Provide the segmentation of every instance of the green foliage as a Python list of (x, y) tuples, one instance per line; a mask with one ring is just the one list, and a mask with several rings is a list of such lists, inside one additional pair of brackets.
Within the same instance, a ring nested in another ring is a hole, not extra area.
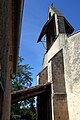
[[(23, 101), (21, 101), (12, 105), (11, 110), (11, 120), (19, 120), (23, 119), (28, 120), (36, 120), (36, 113), (35, 102), (35, 98), (31, 98)], [(23, 88), (27, 88), (31, 87), (33, 81), (32, 76), (31, 70), (32, 68), (27, 64), (24, 65), (23, 62), (24, 59), (21, 57), (19, 57), (17, 68), (16, 78), (12, 80), (12, 92), (23, 89)]]
[(26, 119), (27, 117), (27, 120), (36, 120), (36, 110), (34, 109), (33, 111), (32, 108), (25, 108), (27, 109), (23, 109), (21, 110), (22, 118)]
[(21, 57), (19, 57), (18, 62), (17, 69), (16, 78), (12, 80), (12, 92), (25, 88), (31, 87), (33, 79), (32, 78), (32, 73), (30, 71), (32, 68), (27, 64), (23, 65), (22, 63), (24, 59)]

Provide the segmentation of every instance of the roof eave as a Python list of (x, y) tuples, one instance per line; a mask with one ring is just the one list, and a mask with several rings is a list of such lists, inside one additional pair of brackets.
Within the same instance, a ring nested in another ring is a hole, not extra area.
[(37, 43), (39, 43), (44, 35), (45, 35), (47, 30), (50, 23), (52, 22), (54, 14), (45, 24), (42, 29), (41, 32), (37, 41)]
[[(21, 34), (22, 15), (23, 15), (24, 0), (20, 0), (20, 1), (15, 1), (16, 3), (15, 4), (19, 4), (19, 6), (17, 5), (17, 8), (16, 8), (17, 17), (14, 12), (14, 16), (15, 16), (16, 22), (15, 24), (16, 24), (16, 27), (14, 29), (15, 29), (16, 33), (13, 34), (17, 34), (15, 35), (15, 38), (13, 38), (14, 40), (13, 40), (14, 43), (13, 43), (14, 44), (14, 48), (13, 51), (15, 51), (15, 52), (13, 52), (15, 54), (13, 55), (13, 73), (16, 73), (16, 68), (17, 68), (18, 54), (19, 54), (19, 46), (20, 46), (20, 34)], [(20, 7), (19, 6), (20, 6)], [(19, 8), (18, 8), (19, 7)], [(14, 9), (15, 9), (15, 8)], [(14, 19), (13, 20), (14, 20)]]

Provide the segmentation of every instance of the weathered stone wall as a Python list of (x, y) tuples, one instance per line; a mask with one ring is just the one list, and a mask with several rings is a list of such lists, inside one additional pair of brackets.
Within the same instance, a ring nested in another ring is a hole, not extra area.
[[(48, 82), (52, 83), (51, 84), (51, 90), (52, 114), (52, 120), (80, 120), (80, 32), (78, 32), (70, 36), (67, 36), (67, 31), (70, 35), (72, 33), (73, 29), (67, 22), (66, 24), (67, 20), (64, 24), (64, 19), (62, 15), (60, 16), (59, 16), (58, 20), (56, 14), (55, 16), (56, 30), (57, 36), (56, 40), (47, 52), (45, 53), (43, 63), (43, 69), (47, 67), (48, 67)], [(48, 16), (49, 16), (53, 15), (55, 10), (52, 10), (50, 7), (49, 9)], [(58, 23), (59, 21), (59, 25)], [(65, 30), (66, 28), (66, 32)], [(62, 19), (61, 17), (62, 16)], [(49, 20), (49, 17), (48, 18)]]
[(65, 95), (66, 91), (65, 84), (64, 72), (64, 68), (63, 55), (63, 50), (60, 50), (52, 59), (52, 77), (53, 85), (54, 93), (58, 92), (59, 93), (64, 93)]
[[(1, 18), (2, 14), (2, 9), (1, 0), (0, 2), (0, 67), (2, 67), (1, 59), (2, 57), (2, 16)], [(2, 90), (1, 86), (2, 82), (1, 75), (0, 73), (0, 89), (1, 87), (0, 92), (0, 117), (2, 113), (2, 93), (3, 95), (1, 88)], [(0, 71), (1, 73), (1, 69)]]
[(38, 84), (44, 84), (48, 82), (48, 68), (47, 67), (41, 71), (38, 75), (39, 77)]
[(52, 97), (53, 101), (53, 108), (54, 112), (53, 110), (54, 117), (54, 120), (69, 120), (68, 115), (68, 113), (67, 101), (66, 92), (65, 82), (64, 73), (64, 69), (63, 54), (63, 49), (61, 49), (52, 59), (52, 75), (53, 89), (53, 99)]
[[(52, 119), (56, 119), (55, 120), (59, 119), (64, 120), (65, 117), (65, 120), (80, 120), (80, 79), (79, 81), (80, 75), (80, 32), (78, 32), (74, 34), (67, 38), (66, 37), (65, 35), (61, 35), (57, 38), (55, 42), (50, 49), (45, 55), (43, 67), (48, 66), (48, 81), (52, 83), (53, 85), (52, 89), (53, 89), (52, 95), (51, 100), (52, 98), (52, 111), (53, 115)], [(62, 97), (64, 99), (60, 99), (61, 97), (62, 96), (61, 93), (67, 93), (67, 95), (66, 97)], [(58, 99), (58, 101), (56, 98), (54, 94), (56, 93)], [(61, 49), (63, 49), (63, 54), (61, 50)], [(57, 93), (60, 93), (59, 96)], [(52, 70), (51, 68), (52, 65)]]
[(0, 48), (0, 55), (1, 61), (0, 59), (1, 64), (2, 72), (1, 70), (2, 74), (2, 82), (4, 90), (3, 93), (3, 99), (2, 104), (1, 102), (0, 105), (1, 103), (2, 105), (2, 116), (0, 116), (0, 120), (9, 120), (10, 118), (10, 114), (11, 98), (11, 80), (10, 75), (12, 72), (12, 62), (10, 60), (10, 56), (12, 49), (11, 51), (12, 46), (11, 48), (12, 44), (12, 39), (11, 34), (12, 36), (11, 21), (11, 0), (6, 0), (8, 1), (3, 0), (1, 1), (0, 2), (0, 44), (1, 42), (0, 46), (1, 50)]
[(65, 35), (67, 34), (60, 34), (54, 43), (48, 51), (49, 52), (45, 53), (43, 61), (43, 70), (47, 65), (48, 67), (48, 63), (52, 58), (52, 57), (58, 53), (64, 46), (65, 44), (65, 40), (67, 36)]
[[(22, 18), (23, 4), (23, 0), (18, 1), (12, 0), (0, 0), (0, 61), (1, 71), (1, 75), (0, 82), (1, 82), (3, 87), (3, 91), (0, 91), (0, 120), (9, 120), (10, 118), (11, 99), (11, 83), (12, 73), (15, 73), (16, 71), (16, 67), (18, 55), (19, 43), (20, 36), (21, 24)], [(2, 95), (2, 99), (1, 97)]]
[(58, 94), (56, 95), (54, 95), (54, 99), (53, 103), (54, 107), (54, 120), (69, 120), (68, 111), (67, 104), (67, 100), (65, 95), (63, 94), (64, 95), (59, 94), (61, 95)]
[(64, 64), (65, 78), (66, 88), (67, 96), (68, 106), (69, 116), (69, 120), (80, 120), (80, 32), (77, 33), (71, 36), (66, 40), (66, 44), (64, 48)]
[[(66, 34), (60, 34), (54, 43), (46, 54), (45, 54), (43, 63), (43, 67), (44, 69), (47, 65), (48, 67), (48, 82), (51, 82), (51, 90), (52, 88), (51, 96), (52, 112), (52, 120), (54, 120), (55, 115), (54, 110), (54, 104), (57, 104), (55, 103), (54, 103), (54, 99), (53, 95), (54, 97), (54, 92), (57, 93), (61, 93), (65, 94), (66, 92), (65, 84), (64, 73), (64, 66), (63, 57), (63, 53), (61, 49), (63, 49), (64, 45), (65, 47)], [(68, 116), (63, 109), (65, 115), (67, 116), (64, 117), (68, 118)], [(65, 98), (61, 101), (63, 102)], [(64, 103), (61, 105), (65, 104), (67, 103)], [(64, 105), (63, 108), (65, 109)], [(67, 112), (67, 107), (66, 110)], [(67, 106), (66, 104), (65, 106)]]

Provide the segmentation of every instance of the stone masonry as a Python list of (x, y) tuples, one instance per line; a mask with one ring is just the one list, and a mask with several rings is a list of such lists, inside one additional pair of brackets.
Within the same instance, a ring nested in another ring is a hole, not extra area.
[[(80, 120), (80, 32), (77, 32), (73, 34), (72, 33), (74, 29), (66, 19), (55, 7), (51, 5), (49, 8), (48, 15), (48, 20), (45, 25), (44, 25), (37, 42), (40, 42), (42, 37), (45, 35), (46, 49), (43, 60), (43, 69), (44, 71), (46, 67), (48, 69), (47, 72), (47, 82), (50, 82), (51, 84), (51, 108), (52, 116), (50, 120)], [(40, 80), (40, 78), (41, 74), (40, 72), (38, 75), (38, 82), (40, 84), (44, 83), (43, 79), (42, 78)], [(49, 32), (49, 28), (50, 29), (52, 29), (53, 32)], [(54, 31), (53, 31), (52, 27), (50, 28), (51, 25), (54, 27)], [(53, 22), (55, 23), (54, 26), (53, 26), (52, 21)], [(48, 46), (49, 44), (49, 48)], [(46, 76), (45, 74), (44, 76)]]
[(66, 43), (63, 49), (64, 55), (64, 63), (65, 79), (66, 88), (67, 96), (68, 106), (69, 116), (69, 120), (80, 120), (80, 32), (76, 32), (78, 33), (75, 33), (69, 37), (67, 38)]
[[(15, 4), (14, 5), (18, 7), (18, 9), (13, 6), (12, 0), (0, 0), (0, 120), (10, 120), (11, 103), (11, 81), (13, 73), (16, 73), (16, 69), (15, 69), (16, 67), (18, 55), (19, 40), (20, 32), (21, 21), (22, 13), (23, 0), (18, 2), (19, 1), (14, 1)], [(19, 14), (18, 15), (18, 18), (16, 18), (15, 13)], [(13, 14), (13, 10), (12, 7), (13, 7), (15, 11)], [(14, 17), (14, 18), (13, 20), (12, 13)], [(16, 34), (14, 37), (13, 34)], [(17, 25), (16, 23), (18, 23), (18, 25)], [(15, 23), (16, 25), (16, 26), (15, 28)], [(17, 9), (17, 13), (16, 11)], [(14, 26), (13, 24), (14, 22)]]

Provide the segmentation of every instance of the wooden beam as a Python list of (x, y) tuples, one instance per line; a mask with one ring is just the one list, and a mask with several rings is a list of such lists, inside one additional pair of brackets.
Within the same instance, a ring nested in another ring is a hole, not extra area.
[(13, 93), (11, 93), (11, 103), (13, 104), (19, 101), (20, 101), (30, 98), (37, 96), (38, 96), (43, 93), (47, 92), (47, 93), (51, 91), (51, 85), (52, 84), (48, 83), (47, 84), (35, 86), (35, 87), (28, 88), (17, 91)]

